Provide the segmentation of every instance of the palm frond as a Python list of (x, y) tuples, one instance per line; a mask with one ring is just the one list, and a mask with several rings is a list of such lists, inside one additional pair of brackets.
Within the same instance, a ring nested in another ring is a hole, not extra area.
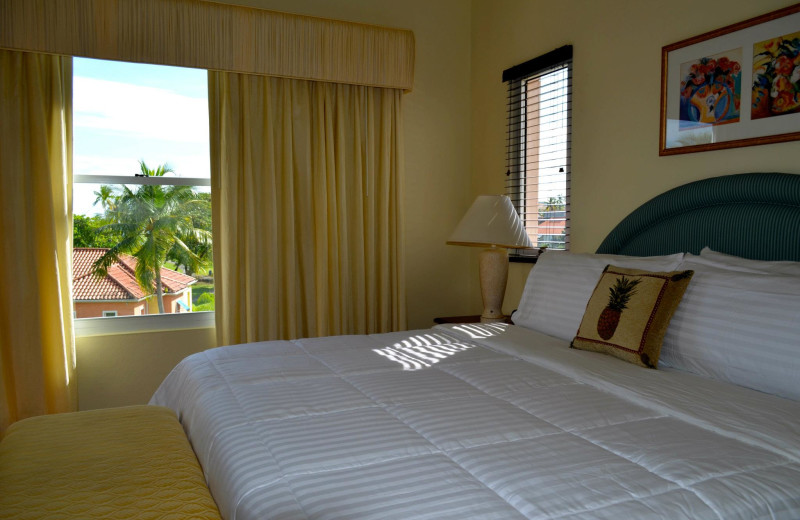
[(120, 255), (131, 251), (136, 248), (139, 237), (134, 235), (123, 238), (120, 242), (105, 252), (99, 259), (94, 262), (92, 267), (93, 273), (97, 276), (106, 276), (108, 273), (108, 268), (114, 264), (120, 262)]
[(167, 173), (174, 173), (174, 170), (166, 163), (159, 165), (156, 169), (152, 169), (147, 166), (143, 159), (139, 159), (140, 170), (141, 174), (147, 177), (159, 177), (163, 176)]

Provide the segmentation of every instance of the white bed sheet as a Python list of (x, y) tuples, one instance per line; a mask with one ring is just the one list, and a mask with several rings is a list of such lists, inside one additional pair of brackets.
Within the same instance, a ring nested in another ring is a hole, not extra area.
[(800, 518), (800, 403), (674, 371), (643, 369), (600, 354), (571, 350), (564, 341), (518, 327), (461, 325), (409, 332), (258, 343), (214, 349), (185, 359), (165, 380), (150, 402), (175, 409), (206, 473), (210, 489), (225, 519), (498, 518), (678, 518), (705, 519)]

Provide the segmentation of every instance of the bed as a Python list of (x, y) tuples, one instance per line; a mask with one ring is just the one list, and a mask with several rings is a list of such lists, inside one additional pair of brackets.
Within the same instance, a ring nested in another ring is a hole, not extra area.
[[(197, 455), (222, 516), (227, 519), (428, 518), (545, 519), (612, 518), (707, 519), (800, 518), (800, 324), (800, 175), (744, 174), (699, 181), (667, 192), (640, 207), (613, 230), (595, 255), (545, 253), (531, 271), (513, 324), (438, 325), (432, 329), (373, 335), (299, 339), (221, 347), (187, 357), (167, 377), (150, 402), (176, 411)], [(658, 370), (644, 368), (611, 355), (574, 348), (594, 294), (609, 265), (644, 273), (694, 273), (663, 335)]]

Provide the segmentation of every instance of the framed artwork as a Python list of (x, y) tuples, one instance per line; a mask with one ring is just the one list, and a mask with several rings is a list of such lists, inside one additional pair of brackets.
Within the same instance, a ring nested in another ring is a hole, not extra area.
[(800, 3), (789, 7), (663, 47), (662, 52), (662, 67), (660, 156), (796, 140), (800, 139)]

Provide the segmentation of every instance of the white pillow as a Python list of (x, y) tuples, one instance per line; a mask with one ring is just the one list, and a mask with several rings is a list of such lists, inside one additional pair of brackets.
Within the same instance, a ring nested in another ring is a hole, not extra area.
[(748, 259), (714, 251), (705, 246), (701, 251), (699, 257), (687, 253), (687, 257), (701, 264), (744, 272), (762, 273), (769, 274), (783, 274), (795, 276), (800, 276), (800, 262), (790, 261), (768, 261)]
[(560, 251), (547, 251), (539, 257), (528, 277), (518, 309), (512, 316), (513, 322), (518, 325), (569, 341), (573, 339), (579, 327), (588, 302), (605, 267), (609, 264), (622, 267), (655, 271), (674, 271), (683, 259), (683, 253), (665, 256), (639, 257), (620, 255), (577, 254)]
[(659, 363), (659, 367), (671, 367), (800, 401), (800, 277), (770, 274), (746, 273), (709, 266), (697, 257), (688, 255), (679, 269), (693, 269), (695, 273), (671, 321), (664, 338)]

